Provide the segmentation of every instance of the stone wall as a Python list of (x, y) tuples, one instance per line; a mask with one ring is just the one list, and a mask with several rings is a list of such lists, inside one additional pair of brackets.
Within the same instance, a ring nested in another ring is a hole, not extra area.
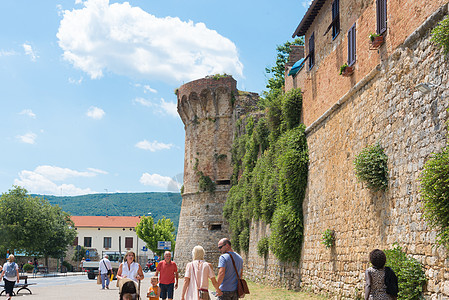
[[(440, 151), (446, 144), (449, 98), (449, 59), (430, 43), (430, 30), (441, 18), (441, 14), (431, 18), (406, 39), (404, 43), (363, 78), (344, 95), (323, 115), (306, 130), (310, 157), (308, 186), (304, 207), (304, 240), (300, 265), (284, 265), (276, 261), (270, 252), (267, 260), (258, 257), (256, 248), (259, 239), (269, 234), (269, 230), (263, 223), (252, 223), (250, 250), (246, 258), (245, 275), (252, 279), (293, 288), (301, 286), (318, 293), (335, 295), (335, 298), (353, 299), (363, 291), (364, 271), (368, 265), (368, 253), (375, 248), (387, 249), (398, 243), (408, 253), (424, 264), (428, 281), (426, 299), (447, 299), (449, 295), (449, 272), (447, 250), (435, 247), (436, 232), (429, 229), (422, 216), (418, 179), (424, 164), (433, 152)], [(353, 163), (355, 156), (364, 148), (377, 142), (383, 146), (388, 157), (389, 185), (387, 192), (372, 193), (355, 178)], [(321, 242), (322, 234), (327, 229), (335, 230), (336, 246), (328, 250)], [(423, 94), (414, 87), (423, 81), (434, 85), (429, 93)]]

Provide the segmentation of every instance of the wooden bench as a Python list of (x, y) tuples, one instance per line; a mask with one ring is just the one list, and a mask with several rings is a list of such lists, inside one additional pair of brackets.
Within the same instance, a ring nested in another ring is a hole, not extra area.
[[(28, 294), (32, 294), (31, 290), (27, 287), (31, 285), (35, 285), (38, 283), (28, 283), (27, 280), (28, 276), (19, 276), (19, 283), (15, 283), (14, 289), (18, 289), (15, 293), (13, 290), (13, 296), (17, 295), (20, 291), (25, 290), (26, 290), (30, 293)], [(4, 284), (0, 284), (0, 288), (1, 286), (3, 289), (0, 294), (0, 296), (4, 294), (5, 292), (4, 288)], [(20, 280), (24, 280), (24, 283), (20, 283)]]

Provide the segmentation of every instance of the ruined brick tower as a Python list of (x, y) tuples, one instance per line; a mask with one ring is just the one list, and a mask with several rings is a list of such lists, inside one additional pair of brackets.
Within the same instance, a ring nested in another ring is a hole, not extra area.
[[(233, 140), (235, 119), (242, 113), (246, 112), (245, 107), (250, 107), (256, 102), (258, 95), (253, 93), (239, 92), (236, 86), (236, 81), (230, 76), (219, 76), (215, 75), (183, 84), (177, 91), (177, 106), (178, 112), (185, 126), (184, 186), (182, 196), (182, 203), (175, 252), (175, 259), (180, 272), (184, 272), (186, 263), (192, 260), (192, 250), (194, 246), (199, 245), (203, 246), (206, 252), (206, 260), (214, 264), (218, 262), (219, 252), (217, 248), (218, 239), (229, 236), (229, 230), (222, 214), (226, 196), (230, 188), (230, 181), (233, 172), (231, 162), (231, 149)], [(210, 178), (215, 184), (215, 191), (202, 190), (199, 183), (201, 177), (205, 179)]]

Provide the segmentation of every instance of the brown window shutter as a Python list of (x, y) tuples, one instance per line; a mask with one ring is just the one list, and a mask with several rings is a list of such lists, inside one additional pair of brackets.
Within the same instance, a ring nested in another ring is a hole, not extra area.
[(356, 59), (356, 24), (354, 24), (350, 29), (348, 32), (348, 65), (350, 66), (354, 64)]
[(381, 34), (385, 32), (387, 28), (387, 4), (386, 0), (376, 0), (376, 12), (377, 30), (377, 34)]
[(125, 248), (133, 248), (133, 238), (131, 237), (125, 237)]

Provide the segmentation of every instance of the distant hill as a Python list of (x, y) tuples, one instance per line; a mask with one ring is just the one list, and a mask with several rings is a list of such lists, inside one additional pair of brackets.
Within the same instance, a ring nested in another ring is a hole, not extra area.
[(153, 192), (149, 193), (121, 193), (93, 194), (78, 196), (61, 196), (31, 195), (45, 198), (53, 205), (57, 204), (61, 207), (63, 211), (67, 212), (72, 215), (85, 216), (90, 215), (97, 216), (101, 215), (118, 216), (148, 216), (150, 212), (156, 223), (156, 221), (164, 217), (171, 219), (177, 229), (179, 221), (179, 217), (182, 200), (180, 193), (160, 192)]

